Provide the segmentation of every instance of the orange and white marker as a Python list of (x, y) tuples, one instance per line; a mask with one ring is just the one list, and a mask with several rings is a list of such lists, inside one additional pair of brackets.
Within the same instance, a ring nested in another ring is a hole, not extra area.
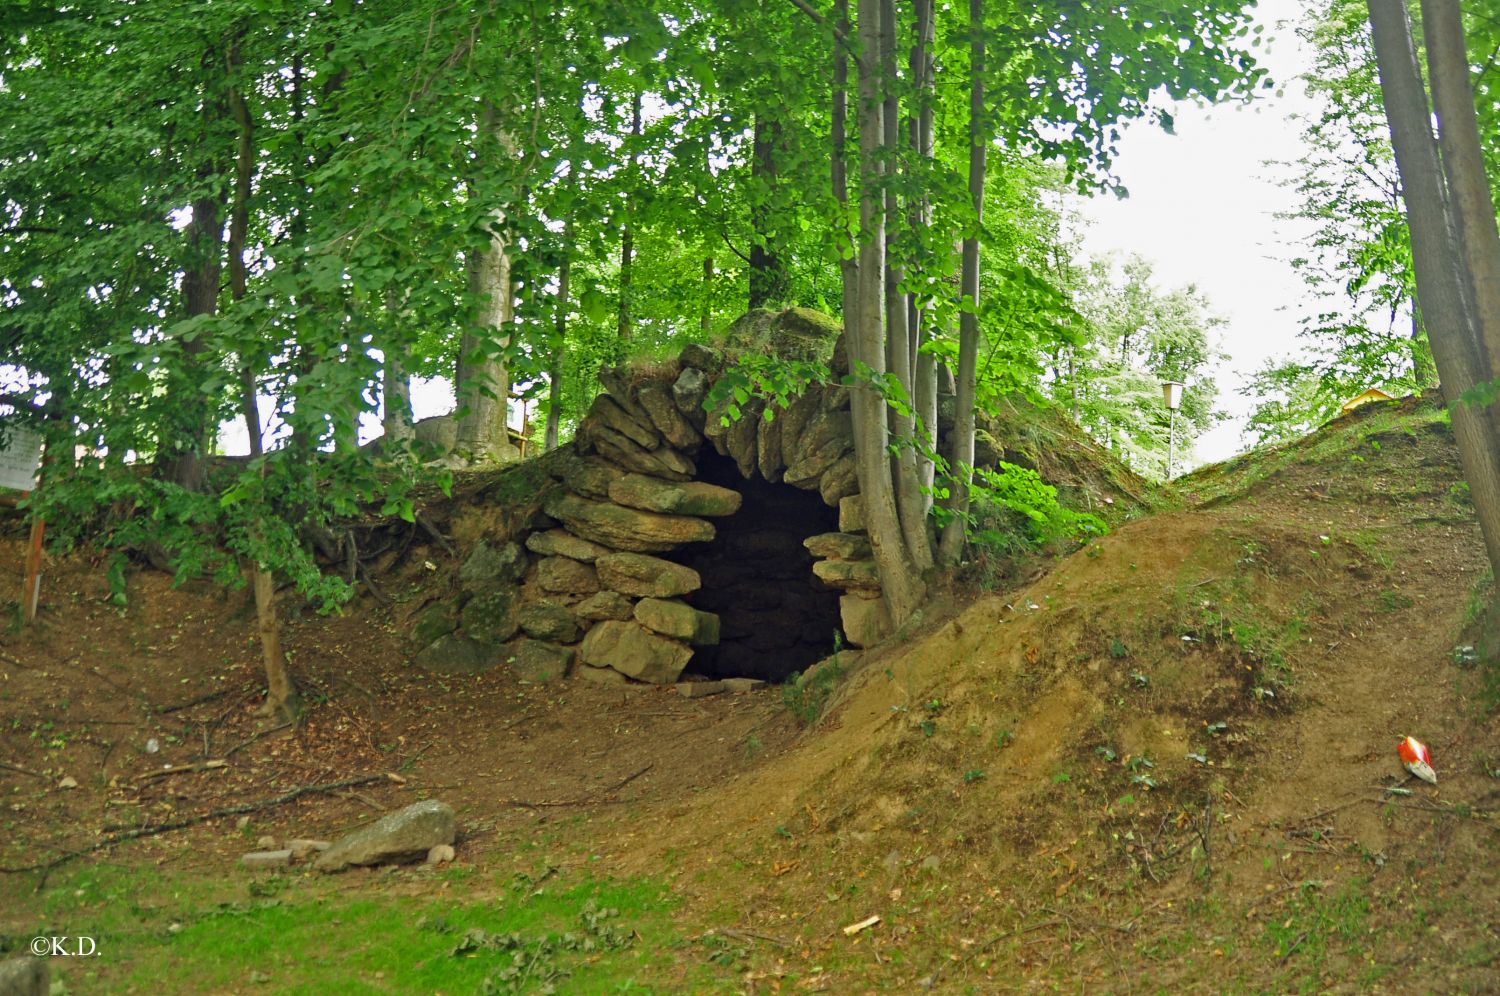
[(1432, 766), (1430, 753), (1426, 745), (1411, 736), (1406, 736), (1398, 746), (1398, 753), (1405, 767), (1410, 773), (1431, 784), (1437, 784), (1437, 776)]

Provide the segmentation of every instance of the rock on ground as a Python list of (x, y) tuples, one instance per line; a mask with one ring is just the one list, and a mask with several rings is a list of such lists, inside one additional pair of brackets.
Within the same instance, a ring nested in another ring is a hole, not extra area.
[(41, 958), (28, 956), (0, 961), (0, 996), (48, 996), (50, 989), (50, 970), (47, 962)]
[(314, 864), (319, 871), (336, 872), (352, 867), (423, 859), (436, 845), (453, 843), (456, 833), (456, 818), (452, 808), (439, 800), (425, 800), (388, 814), (370, 825), (347, 835), (321, 854)]

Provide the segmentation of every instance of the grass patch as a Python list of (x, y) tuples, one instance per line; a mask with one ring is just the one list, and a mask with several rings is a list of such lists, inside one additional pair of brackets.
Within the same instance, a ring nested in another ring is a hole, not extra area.
[(676, 987), (697, 991), (721, 989), (729, 983), (720, 968), (694, 961), (679, 965), (678, 949), (685, 944), (672, 923), (675, 902), (661, 884), (648, 880), (552, 879), (544, 884), (519, 876), (493, 899), (398, 895), (412, 882), (408, 876), (377, 873), (360, 892), (329, 892), (326, 880), (279, 876), (249, 878), (226, 890), (223, 881), (161, 876), (155, 871), (92, 868), (61, 878), (36, 902), (38, 917), (17, 936), (0, 938), (0, 949), (21, 950), (38, 933), (94, 937), (100, 957), (71, 963), (54, 958), (53, 969), (74, 991), (178, 993), (241, 991), (253, 986), (280, 993), (624, 993)]

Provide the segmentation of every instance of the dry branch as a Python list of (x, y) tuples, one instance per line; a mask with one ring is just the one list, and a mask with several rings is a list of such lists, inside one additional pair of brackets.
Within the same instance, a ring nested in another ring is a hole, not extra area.
[(288, 803), (307, 795), (336, 792), (382, 781), (395, 781), (391, 775), (383, 773), (363, 775), (329, 784), (300, 786), (273, 798), (224, 807), (176, 820), (109, 835), (79, 850), (68, 850), (59, 845), (51, 845), (52, 849), (65, 852), (60, 856), (46, 862), (16, 867), (0, 866), (0, 873), (16, 874), (38, 871), (43, 873), (37, 885), (37, 892), (44, 886), (48, 874), (63, 863), (127, 841), (149, 837), (189, 827), (213, 819), (261, 811)]

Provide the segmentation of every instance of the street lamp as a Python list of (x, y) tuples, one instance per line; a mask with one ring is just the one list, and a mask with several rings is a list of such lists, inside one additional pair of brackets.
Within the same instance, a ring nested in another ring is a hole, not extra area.
[(1171, 480), (1173, 476), (1173, 468), (1175, 456), (1175, 414), (1180, 406), (1184, 384), (1176, 381), (1168, 381), (1161, 384), (1164, 402), (1169, 411), (1169, 454), (1167, 466), (1167, 479)]

